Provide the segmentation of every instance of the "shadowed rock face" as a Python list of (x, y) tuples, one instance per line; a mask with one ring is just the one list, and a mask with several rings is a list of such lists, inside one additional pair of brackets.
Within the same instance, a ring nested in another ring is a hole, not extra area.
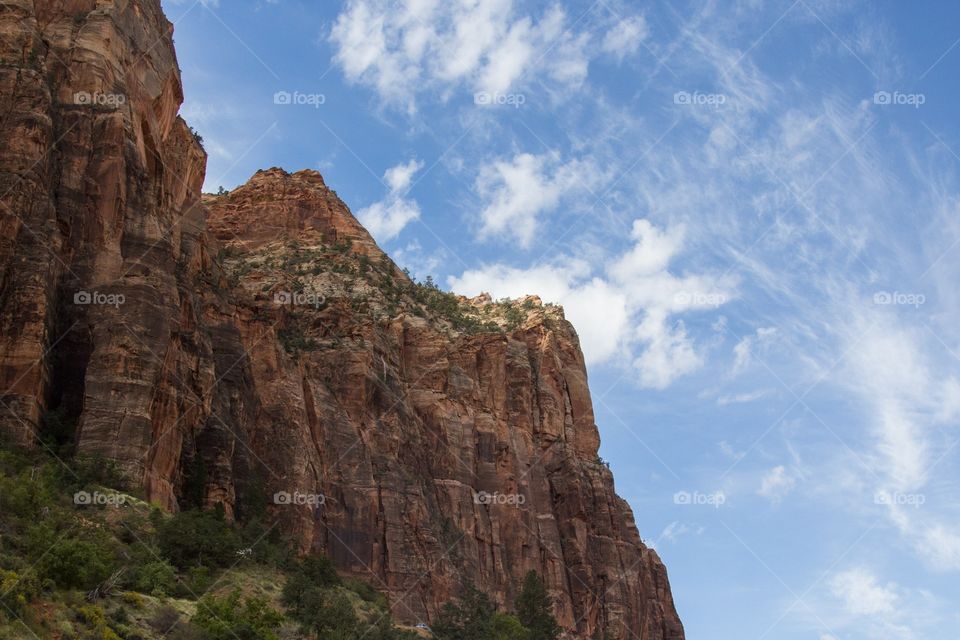
[(511, 603), (524, 572), (536, 568), (546, 579), (560, 624), (584, 637), (683, 639), (663, 564), (640, 540), (629, 506), (614, 493), (612, 474), (596, 457), (599, 443), (579, 341), (560, 309), (531, 298), (509, 304), (461, 299), (415, 285), (389, 260), (316, 171), (264, 170), (228, 195), (200, 197), (206, 154), (177, 112), (183, 96), (169, 28), (156, 0), (8, 0), (0, 9), (0, 403), (0, 429), (25, 443), (53, 436), (50, 415), (72, 436), (79, 452), (113, 458), (153, 499), (169, 509), (219, 503), (235, 518), (266, 500), (271, 515), (306, 551), (326, 552), (343, 571), (367, 579), (390, 595), (396, 617), (409, 621), (431, 619), (468, 579), (502, 603)]

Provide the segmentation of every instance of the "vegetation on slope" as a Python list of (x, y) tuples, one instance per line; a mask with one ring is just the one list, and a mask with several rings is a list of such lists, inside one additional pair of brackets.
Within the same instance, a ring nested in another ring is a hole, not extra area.
[(343, 304), (358, 318), (381, 321), (391, 319), (403, 313), (428, 319), (455, 332), (467, 334), (511, 332), (522, 326), (532, 313), (540, 312), (548, 323), (559, 316), (559, 308), (549, 304), (542, 306), (532, 300), (471, 300), (441, 289), (431, 276), (420, 282), (405, 270), (402, 274), (385, 254), (379, 261), (353, 252), (349, 243), (330, 244), (317, 237), (306, 237), (301, 241), (276, 241), (254, 249), (230, 245), (221, 250), (218, 259), (223, 266), (228, 286), (255, 304), (257, 299), (270, 303), (278, 299), (307, 301), (300, 304), (284, 304), (287, 315), (282, 330), (281, 343), (291, 355), (322, 348), (322, 341), (310, 335), (311, 319), (329, 305)]
[[(272, 526), (266, 526), (260, 509), (248, 509), (247, 520), (228, 523), (222, 510), (190, 509), (172, 516), (144, 502), (125, 487), (121, 475), (106, 461), (68, 457), (64, 460), (41, 450), (22, 450), (0, 442), (0, 640), (38, 637), (86, 640), (288, 640), (296, 638), (343, 640), (399, 640), (423, 637), (424, 631), (399, 628), (393, 624), (386, 599), (371, 585), (355, 579), (342, 580), (328, 560), (320, 556), (297, 557)], [(433, 635), (442, 640), (556, 640), (558, 631), (542, 581), (532, 572), (526, 577), (514, 614), (499, 612), (488, 597), (468, 585), (460, 602), (446, 604)]]

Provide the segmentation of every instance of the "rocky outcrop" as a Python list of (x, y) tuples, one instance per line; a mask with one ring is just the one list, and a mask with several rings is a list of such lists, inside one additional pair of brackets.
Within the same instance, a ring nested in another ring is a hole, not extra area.
[(459, 298), (411, 281), (381, 250), (316, 171), (263, 170), (230, 194), (200, 197), (206, 155), (195, 136), (176, 114), (183, 96), (169, 28), (156, 0), (13, 0), (0, 8), (0, 411), (1, 430), (21, 441), (112, 458), (155, 500), (169, 509), (220, 503), (231, 517), (244, 518), (262, 506), (306, 552), (326, 552), (343, 571), (370, 581), (389, 595), (395, 616), (409, 621), (430, 619), (469, 580), (504, 604), (511, 602), (524, 572), (534, 568), (544, 576), (561, 623), (582, 637), (682, 639), (664, 567), (654, 551), (643, 546), (628, 505), (614, 493), (612, 474), (597, 456), (599, 438), (577, 336), (560, 309), (531, 298), (511, 303)]

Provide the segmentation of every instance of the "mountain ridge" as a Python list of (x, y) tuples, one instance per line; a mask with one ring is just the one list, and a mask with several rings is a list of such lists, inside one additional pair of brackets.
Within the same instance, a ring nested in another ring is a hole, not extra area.
[(198, 137), (177, 114), (183, 95), (169, 24), (156, 0), (14, 0), (0, 12), (0, 77), (6, 117), (0, 120), (0, 191), (4, 207), (0, 237), (0, 429), (26, 445), (51, 437), (43, 417), (57, 411), (72, 428), (66, 438), (80, 454), (111, 459), (155, 502), (169, 510), (221, 505), (228, 517), (243, 520), (252, 504), (267, 499), (271, 518), (307, 552), (325, 552), (344, 573), (364, 578), (386, 593), (399, 620), (429, 620), (469, 580), (501, 604), (512, 602), (519, 579), (530, 568), (542, 573), (561, 626), (583, 637), (683, 639), (662, 561), (640, 539), (630, 508), (614, 491), (612, 474), (597, 457), (599, 442), (579, 339), (560, 309), (531, 298), (513, 302), (461, 298), (412, 280), (393, 263), (316, 171), (260, 170), (244, 185), (222, 195), (201, 194), (206, 156)]

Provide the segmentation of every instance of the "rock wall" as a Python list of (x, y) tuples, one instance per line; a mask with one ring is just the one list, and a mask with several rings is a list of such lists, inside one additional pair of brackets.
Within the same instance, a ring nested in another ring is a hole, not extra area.
[(389, 260), (316, 171), (265, 170), (228, 195), (200, 197), (206, 157), (198, 140), (177, 114), (183, 96), (169, 25), (156, 0), (9, 0), (0, 7), (0, 412), (0, 429), (21, 442), (49, 448), (68, 446), (115, 460), (156, 501), (172, 510), (197, 503), (222, 504), (231, 517), (243, 518), (254, 503), (268, 502), (270, 515), (307, 551), (328, 553), (341, 569), (371, 582), (389, 594), (396, 618), (429, 621), (468, 579), (502, 603), (510, 603), (525, 571), (536, 568), (547, 581), (560, 623), (583, 637), (683, 639), (664, 568), (656, 554), (641, 543), (629, 506), (614, 493), (612, 476), (596, 455), (599, 442), (578, 337), (559, 309), (532, 298), (506, 306), (483, 298), (464, 300), (416, 286)]

